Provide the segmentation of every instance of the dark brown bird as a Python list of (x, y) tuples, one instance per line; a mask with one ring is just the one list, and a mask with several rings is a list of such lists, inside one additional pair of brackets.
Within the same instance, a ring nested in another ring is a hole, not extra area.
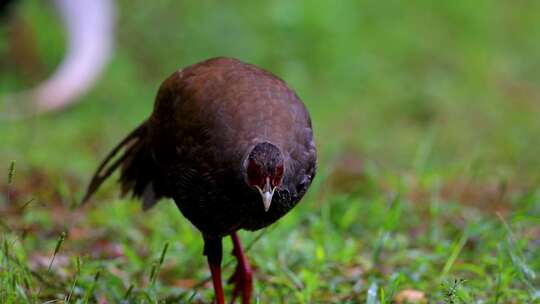
[(222, 237), (230, 235), (233, 241), (233, 252), (239, 263), (231, 279), (234, 284), (233, 301), (241, 293), (243, 303), (249, 303), (252, 289), (252, 273), (236, 232), (241, 229), (256, 230), (272, 224), (295, 206), (305, 194), (315, 175), (316, 165), (316, 152), (309, 114), (299, 97), (279, 78), (252, 65), (230, 58), (214, 58), (175, 72), (160, 86), (152, 115), (114, 148), (99, 167), (92, 180), (83, 201), (87, 201), (107, 177), (120, 167), (122, 192), (131, 194), (142, 199), (144, 209), (152, 207), (160, 198), (169, 197), (173, 199), (184, 216), (200, 230), (204, 239), (204, 252), (208, 260), (218, 303), (225, 303), (221, 281)]

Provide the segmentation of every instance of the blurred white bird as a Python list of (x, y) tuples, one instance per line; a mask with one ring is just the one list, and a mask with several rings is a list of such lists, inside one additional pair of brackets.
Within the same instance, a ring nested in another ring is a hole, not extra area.
[(107, 63), (112, 53), (114, 41), (114, 31), (116, 15), (116, 8), (113, 0), (55, 0), (51, 1), (58, 12), (67, 33), (67, 44), (66, 53), (62, 62), (53, 74), (35, 87), (22, 92), (15, 93), (4, 97), (4, 105), (2, 109), (2, 117), (14, 119), (61, 109), (77, 101), (82, 95), (88, 91), (99, 77)]

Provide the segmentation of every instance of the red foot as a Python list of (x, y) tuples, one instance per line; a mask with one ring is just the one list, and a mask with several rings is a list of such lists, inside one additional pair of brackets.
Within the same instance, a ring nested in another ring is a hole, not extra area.
[(235, 231), (231, 236), (233, 243), (233, 254), (236, 258), (238, 262), (236, 269), (232, 276), (229, 278), (228, 282), (234, 284), (234, 287), (231, 302), (233, 304), (240, 293), (242, 297), (242, 304), (249, 304), (251, 299), (253, 280), (252, 275), (252, 271), (250, 267), (249, 263), (242, 249), (240, 241)]

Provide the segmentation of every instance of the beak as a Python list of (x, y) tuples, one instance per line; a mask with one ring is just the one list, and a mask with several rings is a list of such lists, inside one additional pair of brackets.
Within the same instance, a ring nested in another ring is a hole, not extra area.
[(262, 197), (262, 199), (264, 206), (265, 212), (269, 210), (272, 200), (272, 198), (275, 190), (276, 189), (271, 187), (269, 179), (267, 179), (267, 181), (264, 187), (264, 190), (259, 187), (257, 187)]

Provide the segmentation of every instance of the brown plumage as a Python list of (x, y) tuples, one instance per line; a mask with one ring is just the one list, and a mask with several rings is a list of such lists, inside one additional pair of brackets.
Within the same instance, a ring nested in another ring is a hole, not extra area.
[(306, 192), (314, 177), (316, 166), (316, 153), (309, 114), (299, 98), (284, 82), (271, 74), (256, 67), (231, 58), (214, 58), (173, 73), (161, 86), (156, 97), (153, 114), (121, 142), (107, 157), (96, 173), (83, 200), (88, 200), (106, 178), (121, 166), (121, 182), (123, 194), (129, 192), (142, 199), (144, 208), (149, 208), (163, 197), (173, 198), (180, 210), (202, 233), (205, 243), (205, 251), (211, 267), (218, 303), (223, 301), (219, 269), (221, 258), (221, 237), (232, 235), (239, 264), (233, 278), (236, 284), (233, 298), (241, 292), (243, 303), (249, 302), (251, 290), (251, 271), (240, 246), (236, 231), (241, 229), (256, 230), (270, 225), (294, 207)]

